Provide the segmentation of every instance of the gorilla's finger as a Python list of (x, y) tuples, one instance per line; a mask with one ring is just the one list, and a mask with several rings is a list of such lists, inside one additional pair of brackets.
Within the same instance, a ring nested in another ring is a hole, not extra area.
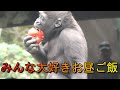
[(38, 44), (31, 44), (30, 47), (38, 47), (40, 45)]
[(38, 51), (39, 45), (37, 44), (31, 44), (30, 46), (25, 49), (29, 52), (33, 50), (33, 47), (35, 47), (37, 52), (37, 49)]
[(26, 42), (26, 47), (28, 47), (32, 44), (36, 44), (37, 40), (35, 39), (33, 39)]
[(39, 48), (39, 45), (37, 44), (32, 44), (28, 47), (30, 50), (34, 48), (33, 47)]
[(25, 44), (28, 40), (32, 39), (32, 36), (26, 36), (23, 40)]
[(28, 49), (30, 50), (28, 52), (32, 54), (35, 54), (39, 52), (38, 47), (32, 47), (32, 49)]

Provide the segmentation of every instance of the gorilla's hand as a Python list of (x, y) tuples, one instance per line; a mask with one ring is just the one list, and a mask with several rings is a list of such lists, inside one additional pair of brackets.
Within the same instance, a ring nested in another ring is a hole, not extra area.
[(47, 58), (45, 50), (43, 49), (46, 49), (41, 46), (43, 45), (36, 44), (37, 40), (36, 39), (32, 39), (32, 36), (26, 36), (24, 39), (24, 44), (27, 51), (37, 60), (41, 63), (42, 62), (43, 63), (47, 63)]
[(39, 44), (36, 44), (37, 40), (36, 39), (32, 39), (32, 36), (26, 36), (24, 39), (24, 44), (26, 49), (30, 54), (35, 55), (33, 54), (38, 54), (40, 50)]

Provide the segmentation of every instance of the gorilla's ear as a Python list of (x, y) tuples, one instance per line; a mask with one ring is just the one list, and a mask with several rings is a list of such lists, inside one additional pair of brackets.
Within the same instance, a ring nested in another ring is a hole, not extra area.
[(62, 19), (60, 18), (58, 18), (55, 23), (55, 28), (58, 28), (62, 26)]

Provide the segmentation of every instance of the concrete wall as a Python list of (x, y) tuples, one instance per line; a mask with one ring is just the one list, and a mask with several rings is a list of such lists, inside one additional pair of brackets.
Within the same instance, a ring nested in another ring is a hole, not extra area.
[(105, 40), (108, 40), (110, 42), (112, 49), (113, 53), (112, 58), (116, 61), (118, 61), (118, 52), (117, 37), (116, 27), (116, 23), (115, 19), (98, 19), (94, 20), (89, 20), (79, 21), (79, 23), (82, 28), (84, 33), (87, 40), (89, 51), (89, 61), (96, 62), (98, 59), (98, 47), (99, 43)]
[[(120, 16), (120, 12), (90, 12), (92, 11), (88, 12), (84, 11), (85, 12), (79, 11), (75, 12), (74, 13), (75, 18), (76, 16), (76, 20), (80, 20), (79, 19), (82, 21), (79, 21), (80, 26), (82, 27), (83, 31), (84, 32), (88, 43), (89, 53), (89, 60), (95, 62), (98, 58), (97, 59), (98, 55), (98, 48), (97, 48), (99, 43), (105, 40), (106, 40), (110, 41), (111, 47), (112, 45), (113, 55), (113, 59), (116, 60), (118, 59), (118, 48), (116, 42), (117, 44), (117, 32), (115, 31), (116, 29), (115, 23), (115, 19), (103, 19), (89, 20), (85, 20), (88, 19), (103, 18), (107, 17), (111, 17), (115, 16), (116, 17)], [(8, 27), (25, 25), (29, 24), (32, 25), (34, 21), (37, 17), (38, 16), (38, 12), (36, 11), (32, 12), (34, 11), (0, 11), (0, 27)]]

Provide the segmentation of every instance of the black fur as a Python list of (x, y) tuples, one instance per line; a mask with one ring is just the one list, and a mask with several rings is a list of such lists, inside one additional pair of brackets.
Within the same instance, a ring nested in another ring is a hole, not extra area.
[[(46, 21), (45, 25), (40, 24), (42, 25), (41, 26), (35, 22), (39, 22), (40, 21), (42, 23), (40, 19), (40, 18), (35, 21), (34, 26), (35, 27), (41, 29), (45, 34), (45, 40), (46, 44), (43, 46), (40, 45), (40, 47), (34, 47), (34, 49), (28, 50), (33, 56), (33, 57), (41, 62), (47, 63), (51, 62), (55, 62), (55, 61), (59, 62), (60, 65), (66, 61), (71, 67), (71, 71), (72, 69), (72, 65), (74, 62), (81, 63), (84, 65), (84, 62), (87, 62), (87, 56), (88, 52), (86, 40), (81, 28), (80, 27), (72, 15), (70, 11), (45, 11), (41, 13), (48, 17), (46, 17)], [(46, 78), (49, 79), (87, 79), (87, 74), (83, 73), (77, 73), (75, 74), (70, 71), (70, 73), (68, 74), (63, 74), (60, 70), (57, 74), (53, 73), (49, 73)], [(58, 18), (61, 18), (62, 20), (62, 25), (59, 27), (58, 28), (54, 27), (55, 24)], [(26, 36), (25, 40), (29, 40)], [(25, 44), (28, 42), (24, 42)], [(34, 44), (36, 43), (32, 43), (30, 44)], [(27, 46), (26, 48), (28, 48)]]

